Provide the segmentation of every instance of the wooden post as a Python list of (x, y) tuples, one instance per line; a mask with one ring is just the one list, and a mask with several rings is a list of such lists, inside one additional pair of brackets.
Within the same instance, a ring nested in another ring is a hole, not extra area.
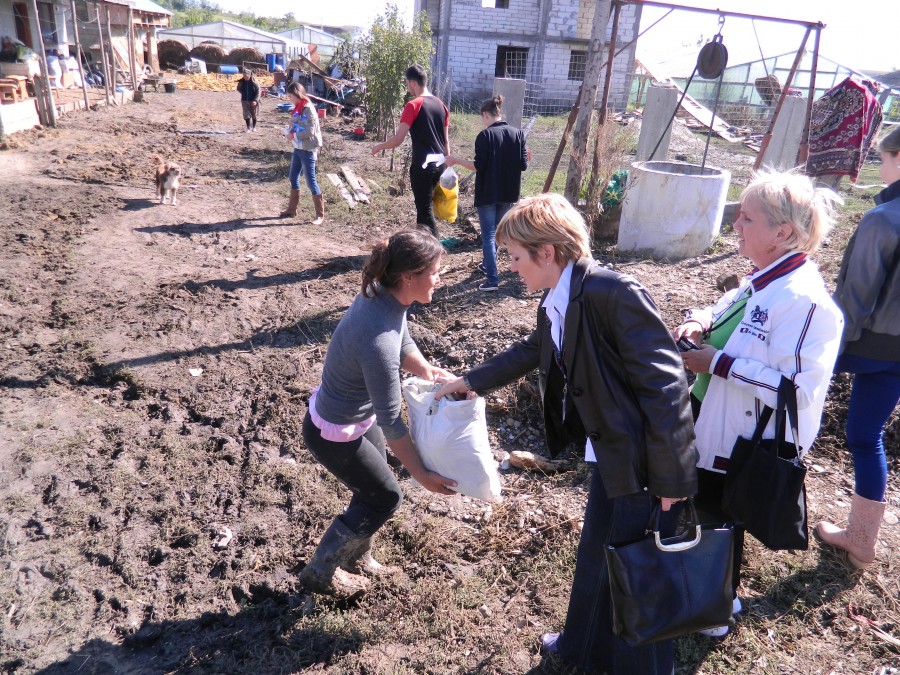
[(129, 43), (128, 55), (132, 86), (132, 91), (136, 91), (138, 86), (136, 68), (135, 47), (134, 13), (132, 8), (129, 4), (128, 11), (128, 27), (127, 36)]
[(103, 70), (105, 98), (107, 106), (111, 105), (110, 94), (106, 49), (104, 44), (101, 18), (100, 11), (100, 4), (98, 3), (96, 7), (96, 12), (98, 32), (98, 38), (101, 54), (101, 61)]
[(573, 126), (579, 110), (582, 93), (580, 88), (577, 97), (569, 114), (565, 128), (555, 155), (550, 167), (542, 192), (546, 193), (549, 192), (557, 169), (568, 140), (569, 135)]
[(612, 32), (609, 47), (609, 54), (606, 66), (606, 73), (602, 98), (595, 135), (593, 159), (587, 195), (591, 196), (595, 195), (600, 167), (600, 140), (602, 136), (602, 127), (606, 124), (610, 93), (620, 11), (621, 6), (616, 2), (613, 12)]
[(577, 205), (587, 154), (592, 116), (600, 79), (604, 40), (611, 7), (611, 0), (597, 0), (594, 12), (594, 16), (585, 75), (582, 85), (581, 104), (577, 113), (572, 142), (572, 148), (566, 182), (565, 195), (572, 205)]
[(818, 65), (819, 50), (821, 33), (821, 27), (816, 27), (811, 74), (810, 79), (809, 89), (804, 128), (801, 134), (800, 145), (798, 150), (797, 165), (805, 167), (809, 153), (809, 140), (812, 110), (815, 94), (816, 73)]
[(40, 80), (40, 92), (35, 91), (39, 98), (43, 98), (44, 108), (44, 118), (41, 123), (55, 127), (57, 124), (56, 109), (50, 81), (49, 69), (46, 57), (46, 49), (41, 30), (37, 4), (37, 0), (31, 0), (31, 7), (35, 20), (33, 30), (33, 38), (38, 49), (38, 54), (41, 65), (42, 73)]
[(116, 57), (112, 41), (111, 24), (111, 14), (109, 4), (105, 3), (106, 32), (108, 52), (107, 57), (107, 63), (110, 75), (109, 77), (112, 102), (118, 105), (115, 94), (116, 84)]
[(774, 126), (793, 79), (802, 59), (808, 38), (812, 29), (811, 25), (807, 26), (805, 34), (788, 75), (786, 82), (783, 86), (782, 91), (777, 104), (768, 128), (762, 140), (760, 150), (754, 163), (754, 170), (759, 169), (771, 139)]
[(77, 61), (81, 78), (82, 88), (85, 106), (85, 110), (90, 110), (90, 105), (85, 74), (81, 59), (82, 51), (79, 34), (76, 4), (75, 0), (71, 0), (71, 7), (75, 41), (76, 45), (76, 61)]

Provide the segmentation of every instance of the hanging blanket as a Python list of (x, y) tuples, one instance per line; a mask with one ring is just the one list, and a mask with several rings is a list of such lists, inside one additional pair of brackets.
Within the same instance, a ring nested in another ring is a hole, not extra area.
[(812, 176), (831, 174), (849, 176), (852, 182), (856, 181), (862, 164), (882, 121), (882, 108), (875, 96), (877, 85), (870, 81), (860, 82), (849, 77), (814, 102), (810, 124), (809, 153), (806, 168), (807, 173)]

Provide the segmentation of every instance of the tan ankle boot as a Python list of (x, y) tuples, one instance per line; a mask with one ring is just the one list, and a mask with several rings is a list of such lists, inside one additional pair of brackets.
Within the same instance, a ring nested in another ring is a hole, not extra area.
[(290, 192), (288, 208), (285, 211), (281, 212), (279, 217), (283, 218), (294, 217), (296, 216), (300, 198), (300, 190), (292, 190)]
[(820, 538), (827, 544), (847, 551), (850, 564), (859, 569), (863, 569), (875, 560), (877, 537), (886, 504), (866, 499), (854, 493), (852, 500), (851, 510), (846, 530), (839, 528), (831, 523), (823, 521), (818, 524), (816, 530)]
[(311, 223), (313, 225), (320, 225), (324, 221), (325, 213), (325, 206), (324, 193), (319, 195), (313, 195), (312, 197), (315, 209), (316, 217)]

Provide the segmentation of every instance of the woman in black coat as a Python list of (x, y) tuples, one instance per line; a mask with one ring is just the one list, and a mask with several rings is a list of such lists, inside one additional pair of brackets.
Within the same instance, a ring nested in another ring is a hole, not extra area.
[(671, 674), (674, 669), (674, 646), (671, 640), (633, 649), (612, 633), (610, 590), (604, 553), (607, 540), (623, 541), (642, 537), (655, 499), (659, 498), (666, 513), (662, 529), (671, 532), (674, 526), (671, 505), (696, 493), (696, 454), (685, 370), (672, 338), (649, 295), (635, 279), (605, 269), (591, 258), (588, 231), (579, 213), (560, 195), (546, 194), (524, 199), (510, 210), (498, 227), (497, 240), (507, 247), (513, 271), (518, 273), (530, 291), (545, 289), (538, 311), (536, 329), (526, 338), (444, 386), (436, 396), (473, 390), (482, 395), (538, 369), (547, 444), (552, 457), (571, 443), (584, 449), (586, 461), (595, 462), (564, 631), (541, 636), (544, 649), (583, 669), (596, 669), (617, 674)]

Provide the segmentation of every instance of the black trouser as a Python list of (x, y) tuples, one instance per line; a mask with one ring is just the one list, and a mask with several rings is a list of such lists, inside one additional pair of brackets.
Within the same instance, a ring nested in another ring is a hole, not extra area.
[[(698, 482), (698, 491), (694, 499), (700, 521), (704, 523), (720, 523), (731, 522), (731, 518), (722, 508), (725, 480), (725, 474), (713, 471), (698, 468), (697, 472)], [(733, 531), (734, 552), (733, 561), (733, 587), (734, 597), (737, 597), (737, 590), (740, 583), (741, 573), (741, 566), (744, 544), (745, 528), (735, 525)], [(690, 399), (694, 421), (699, 417), (701, 402), (691, 394)]]
[[(594, 467), (587, 503), (564, 630), (559, 639), (559, 654), (566, 661), (585, 670), (599, 670), (617, 675), (670, 675), (674, 670), (674, 640), (664, 640), (640, 647), (631, 647), (612, 632), (612, 602), (605, 551), (607, 543), (636, 540), (644, 536), (655, 497), (646, 492), (613, 498), (607, 496), (600, 472)], [(661, 517), (660, 528), (663, 536), (673, 536), (681, 507), (679, 503)], [(668, 602), (666, 598), (659, 598), (660, 603)]]
[(403, 494), (397, 479), (387, 463), (384, 437), (379, 427), (375, 424), (359, 439), (344, 443), (324, 440), (308, 412), (303, 423), (302, 432), (303, 438), (311, 454), (352, 492), (350, 503), (340, 517), (350, 530), (362, 537), (371, 536), (386, 523), (402, 503)]
[(443, 166), (423, 169), (419, 166), (413, 165), (410, 170), (410, 185), (415, 201), (417, 224), (427, 226), (435, 237), (439, 237), (436, 220), (433, 211), (433, 194), (443, 170)]

